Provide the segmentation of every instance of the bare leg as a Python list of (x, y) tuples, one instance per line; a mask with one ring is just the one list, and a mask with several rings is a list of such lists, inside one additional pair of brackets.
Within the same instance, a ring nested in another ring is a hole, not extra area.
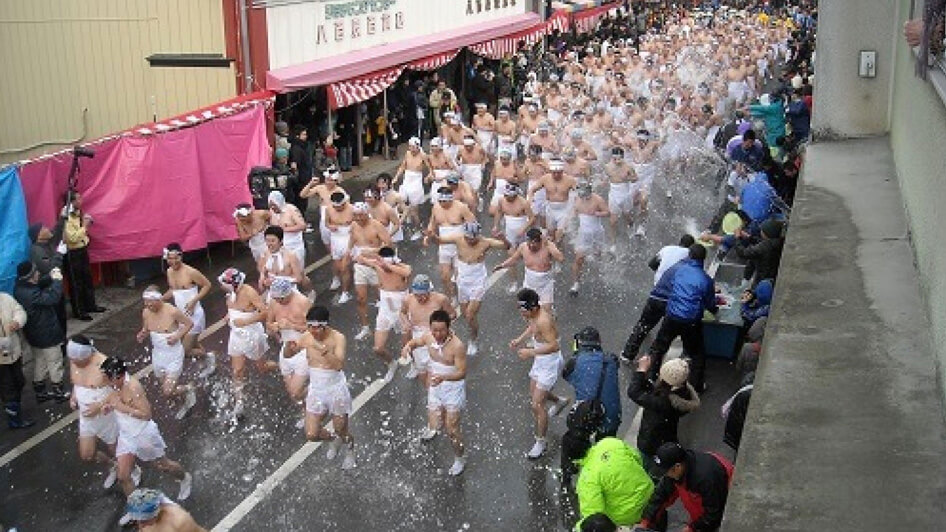
[(235, 401), (242, 401), (243, 397), (243, 392), (247, 380), (246, 369), (246, 357), (242, 355), (237, 355), (231, 354), (230, 358), (233, 378), (233, 393)]
[(531, 409), (536, 423), (536, 438), (545, 438), (547, 432), (548, 418), (548, 414), (545, 408), (545, 403), (548, 398), (546, 391), (539, 388), (534, 380), (530, 380)]
[(464, 445), (462, 440), (462, 436), (460, 428), (460, 412), (447, 410), (445, 416), (446, 431), (449, 438), (456, 457), (461, 457), (464, 455)]
[(367, 312), (368, 284), (356, 284), (355, 287), (356, 300), (357, 310), (360, 322), (363, 327), (367, 327), (369, 325), (368, 321)]
[(475, 342), (478, 338), (479, 329), (478, 324), (478, 313), (481, 303), (480, 301), (474, 301), (470, 301), (464, 305), (463, 312), (464, 316), (468, 323), (470, 328), (470, 340)]
[(118, 479), (126, 496), (130, 495), (134, 491), (135, 487), (131, 475), (135, 465), (136, 459), (135, 455), (131, 454), (124, 454), (117, 457), (118, 469)]
[(380, 358), (383, 362), (388, 363), (392, 361), (393, 359), (392, 355), (387, 351), (386, 346), (389, 335), (389, 331), (380, 329), (375, 331), (374, 336), (374, 344), (373, 348), (374, 354)]
[(441, 264), (439, 265), (442, 284), (444, 292), (447, 297), (452, 299), (456, 295), (455, 287), (452, 281), (453, 270), (452, 269), (452, 264)]
[(327, 441), (332, 440), (334, 436), (322, 426), (323, 422), (324, 414), (319, 414), (317, 415), (307, 411), (305, 417), (305, 436), (308, 441)]

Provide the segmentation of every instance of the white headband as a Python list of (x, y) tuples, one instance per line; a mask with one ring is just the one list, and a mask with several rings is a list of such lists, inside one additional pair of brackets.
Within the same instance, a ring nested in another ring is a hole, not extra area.
[(147, 301), (155, 301), (155, 300), (159, 301), (163, 299), (162, 293), (152, 290), (147, 290), (143, 292), (142, 298)]
[(236, 218), (240, 216), (246, 216), (250, 215), (252, 211), (248, 208), (246, 207), (243, 207), (236, 209), (233, 214), (233, 217)]
[(179, 254), (177, 255), (182, 255), (183, 252), (179, 250), (171, 250), (167, 248), (163, 248), (162, 251), (162, 259), (167, 260), (172, 253)]
[(70, 360), (84, 360), (90, 357), (95, 351), (94, 345), (86, 345), (77, 343), (72, 340), (67, 341), (66, 351), (67, 355)]

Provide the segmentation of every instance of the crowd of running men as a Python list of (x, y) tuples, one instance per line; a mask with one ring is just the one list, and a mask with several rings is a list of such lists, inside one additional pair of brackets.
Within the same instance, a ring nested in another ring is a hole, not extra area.
[[(495, 117), (483, 102), (467, 124), (460, 114), (446, 113), (440, 130), (427, 146), (413, 137), (395, 174), (382, 174), (355, 199), (339, 184), (341, 173), (332, 167), (303, 187), (300, 196), (319, 205), (319, 235), (331, 258), (333, 306), (356, 304), (359, 324), (351, 331), (332, 321), (329, 307), (315, 304), (317, 289), (306, 274), (305, 215), (277, 191), (268, 196), (268, 210), (238, 204), (233, 214), (240, 239), (247, 243), (256, 265), (255, 272), (229, 268), (212, 276), (225, 295), (229, 328), (227, 354), (232, 368), (231, 418), (238, 423), (244, 414), (244, 390), (250, 373), (278, 373), (300, 411), (288, 412), (309, 441), (326, 441), (330, 460), (341, 454), (342, 469), (356, 467), (357, 444), (348, 424), (353, 405), (345, 372), (350, 342), (373, 340), (373, 352), (384, 366), (384, 381), (392, 380), (400, 364), (427, 392), (428, 419), (420, 439), (428, 441), (444, 432), (455, 453), (448, 475), (461, 475), (467, 463), (461, 421), (466, 404), (467, 358), (476, 356), (484, 342), (506, 345), (531, 364), (529, 394), (536, 441), (524, 454), (532, 460), (545, 454), (548, 419), (564, 410), (570, 399), (552, 393), (564, 364), (555, 312), (555, 281), (565, 281), (571, 295), (580, 295), (588, 257), (613, 255), (620, 241), (642, 242), (648, 225), (652, 185), (675, 175), (670, 168), (686, 171), (687, 157), (665, 141), (682, 132), (696, 136), (709, 151), (737, 112), (754, 113), (760, 104), (749, 105), (776, 76), (776, 65), (791, 62), (792, 18), (769, 17), (762, 21), (746, 12), (708, 18), (681, 9), (665, 20), (661, 31), (645, 34), (636, 48), (629, 40), (606, 41), (558, 56), (552, 73), (529, 73), (522, 106), (499, 106)], [(73, 407), (79, 410), (79, 455), (107, 468), (106, 488), (118, 481), (129, 498), (127, 521), (155, 519), (161, 507), (174, 507), (165, 514), (181, 520), (187, 516), (158, 491), (134, 490), (140, 478), (139, 462), (148, 463), (180, 480), (179, 501), (189, 497), (192, 475), (168, 456), (145, 389), (120, 357), (100, 353), (86, 336), (76, 335), (67, 341)], [(202, 377), (215, 372), (216, 358), (197, 341), (206, 324), (201, 301), (210, 295), (214, 282), (184, 261), (184, 250), (175, 242), (165, 248), (167, 289), (152, 285), (145, 290), (138, 342), (150, 342), (150, 362), (164, 399), (181, 420), (196, 403), (197, 385), (181, 381), (186, 355), (200, 361)], [(510, 269), (508, 293), (514, 297), (526, 326), (516, 339), (481, 337), (477, 317), (489, 286), (488, 257), (494, 271)], [(725, 156), (733, 160), (730, 188), (745, 186), (740, 176), (760, 168), (765, 155), (755, 153), (766, 134), (747, 121), (737, 127)], [(436, 246), (437, 279), (416, 272), (429, 269), (402, 261), (398, 250), (411, 246)], [(453, 325), (458, 319), (467, 323), (463, 340)], [(659, 355), (648, 369), (657, 376)], [(570, 273), (560, 270), (570, 254)], [(702, 371), (693, 391), (702, 391)], [(737, 193), (730, 207), (741, 207)]]

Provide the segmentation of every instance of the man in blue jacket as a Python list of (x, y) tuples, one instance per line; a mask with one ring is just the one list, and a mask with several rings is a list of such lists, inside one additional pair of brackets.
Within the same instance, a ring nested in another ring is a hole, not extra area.
[(574, 336), (575, 344), (575, 354), (566, 363), (562, 371), (563, 378), (572, 385), (575, 391), (575, 401), (590, 401), (598, 398), (604, 409), (604, 417), (596, 431), (597, 439), (616, 435), (621, 421), (621, 408), (617, 358), (612, 354), (603, 351), (599, 332), (593, 327), (586, 327)]
[[(60, 346), (65, 340), (65, 330), (61, 325), (56, 309), (62, 296), (62, 277), (58, 269), (51, 270), (49, 277), (41, 278), (39, 270), (29, 260), (18, 264), (17, 277), (14, 295), (27, 314), (27, 321), (23, 329), (34, 358), (33, 386), (37, 402), (42, 402), (52, 399), (60, 403), (69, 399), (69, 393), (65, 391), (63, 383), (64, 371), (63, 356)], [(52, 387), (47, 392), (46, 383), (47, 376)]]
[(718, 311), (715, 294), (714, 283), (704, 270), (704, 263), (706, 256), (706, 248), (700, 244), (695, 244), (690, 247), (689, 258), (682, 261), (664, 276), (670, 280), (670, 293), (667, 300), (666, 313), (656, 337), (650, 348), (649, 353), (653, 361), (652, 367), (659, 368), (672, 342), (677, 336), (681, 337), (684, 352), (691, 360), (689, 381), (698, 392), (702, 393), (704, 389), (705, 354), (704, 349), (702, 323), (704, 311), (709, 311), (714, 314)]

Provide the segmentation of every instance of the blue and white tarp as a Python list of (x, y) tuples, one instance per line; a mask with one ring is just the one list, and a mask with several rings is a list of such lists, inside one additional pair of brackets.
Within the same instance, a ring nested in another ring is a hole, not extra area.
[(15, 282), (17, 265), (29, 257), (30, 242), (28, 235), (28, 225), (25, 200), (19, 179), (18, 169), (13, 166), (0, 169), (0, 291), (12, 293)]

